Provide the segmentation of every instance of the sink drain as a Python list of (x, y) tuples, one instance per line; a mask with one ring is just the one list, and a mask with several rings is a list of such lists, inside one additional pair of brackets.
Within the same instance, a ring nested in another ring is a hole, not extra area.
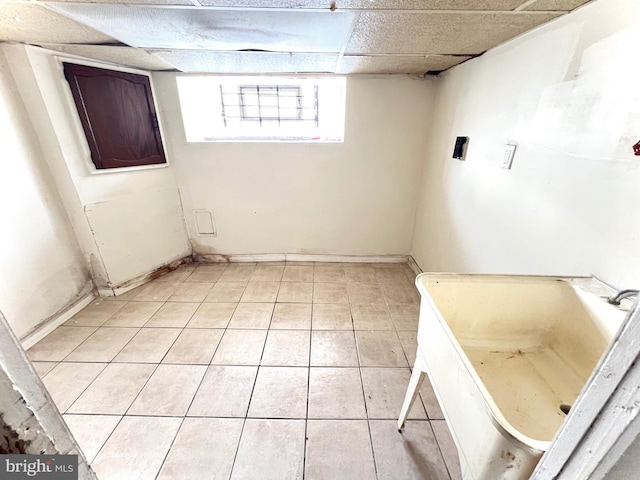
[(568, 414), (571, 408), (571, 405), (563, 404), (561, 404), (559, 408), (565, 415)]

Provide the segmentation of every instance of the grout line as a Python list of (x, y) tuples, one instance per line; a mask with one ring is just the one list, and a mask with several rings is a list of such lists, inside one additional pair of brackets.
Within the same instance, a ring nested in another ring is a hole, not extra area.
[[(232, 476), (239, 450), (247, 420), (249, 419), (248, 415), (257, 382), (258, 376), (260, 372), (260, 365), (256, 369), (256, 376), (255, 376), (251, 392), (244, 417), (243, 425), (240, 434), (234, 457), (230, 471), (230, 478)], [(267, 337), (265, 334), (265, 339), (259, 361), (259, 365), (262, 360), (266, 346), (266, 341)], [(271, 315), (273, 317), (273, 310)]]
[[(125, 417), (124, 414), (119, 416), (121, 417), (120, 418), (103, 443), (95, 454), (91, 462), (88, 462), (89, 464), (90, 465), (94, 463), (103, 449), (104, 447), (112, 436), (115, 431), (122, 422)], [(78, 445), (82, 451), (82, 446)], [(91, 414), (94, 415), (99, 415), (97, 414)], [(79, 414), (77, 415), (81, 415), (83, 414)]]
[[(303, 480), (306, 478), (306, 462), (307, 452), (309, 412), (310, 394), (311, 361), (312, 349), (313, 316), (313, 309), (311, 315), (309, 329), (309, 348), (307, 374), (307, 391), (305, 421), (304, 442), (303, 455), (302, 476)], [(315, 265), (314, 267), (314, 276), (315, 274)]]
[(440, 456), (443, 464), (449, 476), (449, 480), (453, 480), (453, 476), (445, 459), (443, 451), (437, 436), (434, 429), (433, 430), (433, 425), (431, 420), (429, 420), (429, 427), (431, 431), (436, 444), (440, 453)]
[[(263, 420), (291, 420), (302, 421), (306, 420), (319, 421), (365, 421), (369, 420), (380, 421), (397, 421), (396, 417), (373, 417), (369, 418), (361, 417), (333, 417), (329, 416), (321, 417), (280, 417), (258, 416), (248, 416), (210, 415), (169, 415), (147, 414), (138, 413), (129, 415), (109, 413), (65, 413), (64, 416), (87, 416), (132, 417), (155, 418), (170, 418), (207, 419), (211, 418), (216, 419), (240, 419)], [(424, 418), (407, 419), (407, 421), (419, 422), (446, 421), (443, 419), (435, 419), (431, 420)]]
[[(366, 395), (363, 378), (362, 371), (362, 365), (360, 359), (360, 348), (359, 344), (357, 340), (356, 332), (357, 331), (353, 330), (354, 340), (356, 347), (356, 352), (358, 359), (358, 372), (360, 377), (363, 399), (365, 411), (365, 419), (369, 436), (371, 452), (374, 470), (377, 479), (378, 477), (378, 471), (376, 459), (374, 450), (373, 446), (373, 442), (368, 405), (366, 399)], [(354, 326), (353, 320), (353, 316), (351, 313), (352, 326)]]
[[(176, 440), (185, 421), (186, 417), (182, 416), (183, 417), (173, 417), (176, 418), (180, 418), (182, 419), (178, 428), (168, 448), (155, 476), (156, 480), (160, 474), (169, 455)], [(167, 418), (169, 417), (164, 417)]]
[(146, 387), (150, 380), (158, 369), (158, 368), (160, 364), (155, 364), (155, 367), (143, 385), (128, 406), (123, 414), (123, 416), (125, 416), (131, 408), (144, 389)]

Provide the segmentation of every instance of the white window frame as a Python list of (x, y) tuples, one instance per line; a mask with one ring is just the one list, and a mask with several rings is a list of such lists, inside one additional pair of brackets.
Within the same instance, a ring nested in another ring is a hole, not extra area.
[[(187, 142), (287, 142), (338, 143), (344, 141), (346, 78), (335, 76), (317, 77), (233, 76), (199, 75), (180, 75), (176, 77)], [(301, 93), (298, 97), (299, 104), (295, 119), (282, 114), (281, 110), (279, 92), (275, 97), (277, 101), (263, 107), (269, 114), (249, 115), (243, 105), (241, 89), (255, 87), (288, 89), (296, 89)]]

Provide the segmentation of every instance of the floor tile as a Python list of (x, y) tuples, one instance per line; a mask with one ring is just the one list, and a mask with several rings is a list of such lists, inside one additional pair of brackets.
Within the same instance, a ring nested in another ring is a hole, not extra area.
[(411, 282), (407, 276), (404, 269), (400, 266), (388, 265), (378, 265), (373, 267), (379, 283), (384, 284), (411, 285)]
[(112, 364), (108, 365), (68, 410), (68, 413), (107, 414), (124, 414), (153, 372), (157, 366), (146, 364)]
[(353, 330), (353, 322), (352, 324), (350, 309), (348, 304), (318, 304), (313, 304), (312, 317), (312, 326), (313, 330)]
[(243, 302), (267, 302), (274, 303), (276, 300), (280, 282), (256, 281), (250, 281), (247, 286), (240, 301)]
[(272, 329), (301, 329), (306, 330), (311, 329), (311, 321), (312, 303), (276, 303), (270, 327)]
[(226, 330), (211, 363), (221, 365), (259, 365), (263, 350), (267, 334), (267, 330)]
[(228, 283), (218, 282), (213, 287), (205, 299), (204, 302), (229, 303), (235, 303), (239, 302), (246, 287), (247, 283), (235, 282), (226, 282)]
[(316, 266), (314, 272), (314, 282), (346, 282), (344, 267), (340, 266)]
[(134, 402), (127, 412), (127, 415), (179, 416), (185, 415), (208, 367), (201, 365), (159, 365)]
[(160, 281), (162, 280), (156, 280), (141, 287), (138, 293), (132, 298), (137, 302), (149, 301), (162, 302), (166, 301), (175, 291), (179, 287), (179, 283)]
[(162, 361), (162, 363), (179, 364), (190, 364), (194, 365), (201, 364), (205, 365), (209, 364), (216, 350), (224, 332), (224, 329), (185, 329), (180, 334)]
[(392, 304), (388, 306), (391, 313), (391, 317), (396, 329), (399, 331), (417, 331), (419, 320), (419, 304)]
[(60, 412), (65, 412), (68, 408), (84, 391), (106, 367), (106, 363), (61, 363), (55, 368), (44, 378), (43, 382)]
[(112, 361), (117, 362), (159, 363), (171, 347), (181, 332), (181, 329), (173, 328), (145, 328), (140, 330)]
[(268, 329), (270, 324), (274, 307), (274, 303), (239, 303), (236, 308), (229, 323), (228, 328), (237, 329)]
[(377, 284), (363, 283), (347, 283), (348, 290), (349, 302), (353, 304), (380, 304), (384, 305), (385, 301), (379, 286)]
[(391, 331), (357, 331), (355, 332), (360, 364), (362, 366), (401, 367), (408, 366), (401, 344), (395, 332)]
[[(361, 371), (368, 416), (371, 419), (397, 419), (405, 397), (411, 374), (409, 368), (362, 368)], [(409, 418), (414, 419), (426, 419), (427, 415), (420, 401), (417, 400), (409, 413)]]
[(37, 343), (26, 352), (32, 361), (61, 361), (79, 345), (98, 329), (95, 327), (75, 327), (61, 326), (55, 330), (42, 340)]
[(308, 368), (300, 367), (260, 367), (251, 400), (248, 416), (262, 418), (305, 418), (307, 403)]
[(231, 366), (210, 366), (207, 371), (188, 412), (188, 416), (233, 417), (245, 417), (247, 412), (257, 372), (257, 367)]
[(98, 298), (66, 322), (65, 325), (70, 326), (100, 326), (119, 310), (126, 305), (126, 301), (119, 301), (115, 300), (109, 301), (99, 298)]
[(250, 282), (257, 281), (271, 281), (280, 282), (282, 278), (285, 265), (258, 264), (252, 274), (250, 278)]
[(417, 331), (398, 331), (397, 333), (406, 356), (408, 362), (410, 366), (413, 366), (415, 362), (417, 349)]
[(359, 264), (351, 266), (345, 266), (344, 268), (346, 281), (349, 282), (372, 283), (377, 283), (377, 278), (375, 274), (375, 270), (370, 266), (363, 266)]
[(323, 331), (313, 330), (311, 338), (311, 353), (310, 362), (311, 366), (359, 366), (354, 335), (352, 331)]
[(331, 304), (348, 303), (347, 283), (314, 283), (313, 298), (313, 303), (327, 303)]
[(420, 396), (426, 411), (430, 419), (444, 419), (444, 416), (429, 378), (426, 374), (423, 383), (420, 389)]
[[(419, 296), (412, 283), (415, 276), (405, 264), (302, 262), (189, 264), (115, 298), (100, 298), (28, 352), (59, 405), (70, 405), (65, 415), (84, 449), (108, 478), (230, 478), (302, 478), (305, 461), (305, 415), (309, 414), (306, 468), (306, 478), (374, 478), (376, 465), (379, 478), (448, 478), (445, 465), (459, 478), (457, 456), (429, 380), (425, 379), (402, 436), (395, 424), (406, 390), (417, 347), (416, 336), (419, 314)], [(164, 463), (171, 441), (157, 450), (156, 434), (148, 430), (167, 420), (184, 422), (169, 429), (179, 433)], [(135, 419), (154, 420), (124, 432)], [(119, 456), (138, 463), (121, 467)], [(134, 457), (150, 449), (150, 455), (138, 462)], [(288, 429), (292, 424), (296, 433), (293, 440)], [(124, 427), (115, 427), (122, 418)]]
[(198, 303), (172, 302), (167, 302), (158, 310), (144, 326), (147, 327), (183, 327), (188, 323), (200, 304)]
[(310, 369), (309, 392), (309, 407), (308, 418), (340, 419), (347, 418), (352, 419), (367, 418), (359, 368), (320, 368), (314, 367)]
[(41, 379), (52, 370), (59, 362), (41, 362), (33, 361), (32, 364), (36, 372)]
[(65, 361), (82, 362), (110, 362), (135, 335), (140, 329), (138, 328), (118, 327), (101, 327), (84, 342), (75, 349), (70, 355), (65, 358)]
[(252, 480), (256, 479), (265, 480), (301, 480), (303, 476), (304, 448), (305, 440), (305, 422), (301, 420), (269, 420), (247, 419), (242, 435), (233, 471), (230, 480)]
[(218, 281), (221, 282), (248, 282), (253, 272), (256, 267), (251, 265), (230, 264), (224, 272)]
[(99, 479), (148, 480), (155, 479), (170, 447), (182, 422), (182, 418), (134, 417), (124, 417), (115, 429), (94, 461), (92, 467)]
[(90, 464), (111, 434), (122, 417), (113, 415), (81, 415), (65, 414), (63, 417), (67, 425), (78, 443)]
[(193, 272), (192, 274), (185, 279), (185, 283), (212, 283), (217, 282), (222, 274), (226, 268), (226, 265), (199, 265)]
[(378, 477), (378, 480), (420, 480), (424, 479), (441, 480), (449, 480), (449, 476), (439, 448), (429, 423), (425, 421), (407, 421), (402, 433), (398, 432), (396, 420), (371, 420), (370, 425)]
[(277, 302), (311, 303), (313, 295), (313, 283), (299, 282), (281, 282), (281, 283), (277, 298)]
[(386, 305), (382, 304), (370, 305), (372, 304), (351, 304), (351, 309), (353, 320), (354, 330), (394, 330), (395, 326), (392, 322)]
[(237, 303), (202, 303), (186, 326), (186, 328), (226, 328), (236, 308)]
[(286, 265), (284, 271), (282, 279), (283, 282), (313, 282), (314, 274), (314, 266)]
[(169, 297), (169, 301), (176, 302), (201, 302), (205, 299), (212, 289), (214, 285), (213, 283), (185, 283), (180, 285), (173, 294)]
[(310, 339), (310, 330), (269, 330), (261, 362), (261, 365), (274, 366), (309, 366)]
[(166, 282), (181, 283), (185, 281), (193, 272), (197, 266), (196, 264), (185, 264), (165, 274), (157, 279)]
[(458, 452), (448, 427), (445, 420), (436, 420), (430, 422), (448, 470), (451, 480), (461, 480), (462, 478), (460, 462)]
[(420, 297), (416, 288), (409, 283), (405, 285), (394, 284), (382, 284), (380, 285), (386, 301), (388, 305), (397, 304), (414, 304), (418, 305), (420, 302)]
[(375, 480), (376, 476), (367, 420), (309, 420), (307, 427), (307, 441), (305, 469), (305, 479), (310, 480), (322, 479), (359, 480)]
[(202, 418), (186, 418), (180, 428), (173, 444), (158, 476), (157, 480), (200, 480), (204, 479), (213, 480), (228, 480), (230, 475), (243, 426), (244, 419)]
[(128, 303), (108, 320), (104, 325), (107, 327), (142, 327), (160, 308), (163, 304), (162, 302), (150, 301), (133, 301)]
[(130, 289), (123, 293), (120, 293), (116, 296), (104, 296), (100, 298), (106, 301), (125, 301), (125, 302), (129, 301), (134, 300), (137, 295), (142, 292), (142, 290), (149, 284), (144, 284), (131, 289)]

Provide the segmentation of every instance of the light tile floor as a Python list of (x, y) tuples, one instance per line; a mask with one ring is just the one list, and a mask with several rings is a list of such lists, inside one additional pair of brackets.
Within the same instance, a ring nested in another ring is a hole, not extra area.
[(114, 299), (98, 299), (27, 352), (100, 479), (332, 479), (411, 479), (454, 480), (460, 478), (457, 453), (432, 390), (427, 380), (402, 434), (397, 431), (396, 422), (415, 358), (419, 300), (410, 268), (404, 264), (249, 263), (187, 265)]

